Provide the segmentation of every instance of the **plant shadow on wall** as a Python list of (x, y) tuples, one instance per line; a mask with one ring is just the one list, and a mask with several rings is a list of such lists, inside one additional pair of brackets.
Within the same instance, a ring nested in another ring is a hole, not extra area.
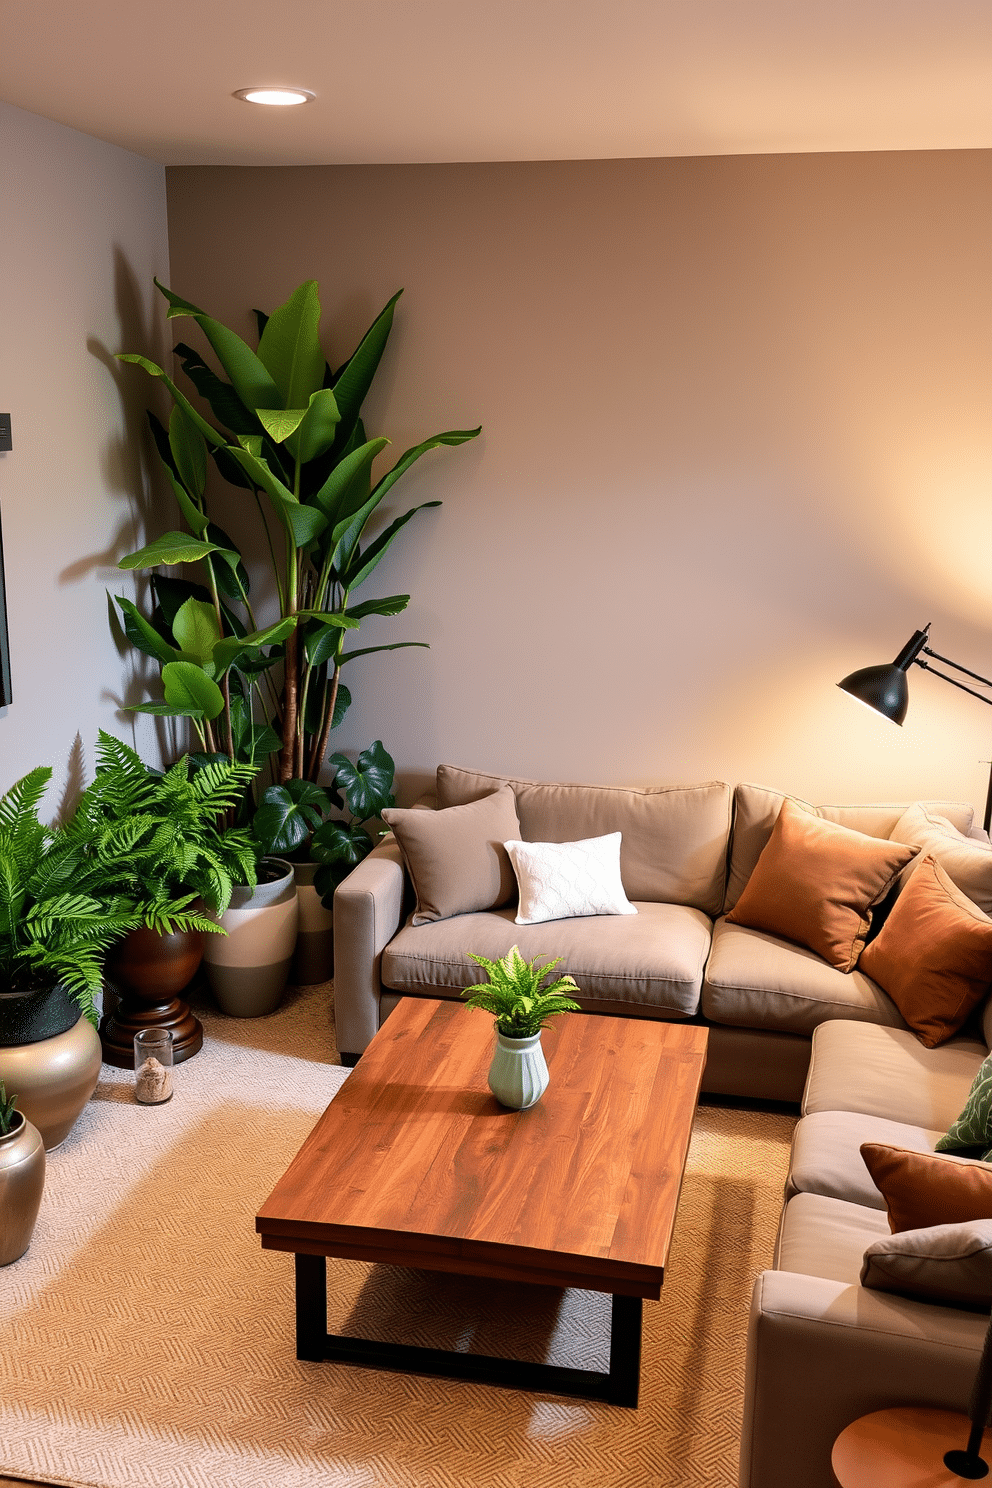
[[(356, 602), (354, 593), (367, 582), (405, 524), (436, 501), (425, 502), (380, 525), (380, 505), (403, 474), (427, 451), (472, 440), (480, 429), (444, 431), (410, 448), (376, 481), (372, 468), (390, 441), (368, 437), (360, 412), (387, 343), (398, 294), (392, 297), (349, 358), (334, 371), (321, 350), (318, 284), (306, 281), (270, 317), (256, 310), (259, 341), (255, 351), (230, 329), (155, 281), (169, 303), (168, 318), (192, 317), (201, 328), (226, 377), (221, 377), (195, 349), (182, 342), (174, 349), (193, 390), (209, 406), (217, 425), (210, 423), (160, 366), (140, 354), (121, 355), (164, 383), (174, 403), (167, 428), (150, 412), (151, 429), (183, 523), (124, 559), (119, 567), (151, 571), (152, 604), (148, 615), (125, 596), (116, 596), (127, 638), (160, 666), (163, 701), (137, 704), (135, 711), (188, 721), (199, 741), (201, 762), (222, 757), (263, 771), (255, 795), (246, 795), (239, 820), (249, 821), (264, 852), (313, 857), (319, 865), (316, 886), (329, 905), (335, 886), (375, 845), (369, 826), (393, 800), (393, 761), (378, 739), (352, 761), (335, 752), (331, 783), (319, 783), (331, 736), (350, 704), (352, 663), (381, 651), (426, 644), (407, 640), (364, 647), (353, 644), (364, 619), (401, 614), (411, 597), (402, 593)], [(242, 548), (258, 534), (268, 554), (280, 617), (270, 622), (255, 614)], [(212, 519), (208, 494), (210, 465), (241, 496), (246, 535), (236, 540)], [(162, 571), (190, 565), (196, 577), (179, 579)]]

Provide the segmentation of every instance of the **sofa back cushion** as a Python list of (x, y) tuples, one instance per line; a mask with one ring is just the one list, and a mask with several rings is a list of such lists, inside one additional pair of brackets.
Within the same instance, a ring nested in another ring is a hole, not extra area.
[[(739, 784), (734, 792), (734, 815), (724, 910), (728, 911), (735, 905), (750, 877), (761, 853), (770, 837), (784, 800), (789, 799), (806, 811), (824, 819), (874, 837), (888, 839), (907, 809), (909, 803), (842, 806), (831, 805), (815, 806), (799, 798), (753, 784)], [(970, 803), (952, 802), (929, 802), (924, 804), (948, 820), (961, 832), (967, 834), (971, 831), (975, 811)]]
[(439, 809), (474, 801), (506, 784), (513, 786), (522, 840), (560, 843), (621, 832), (621, 879), (630, 900), (687, 905), (715, 917), (722, 909), (732, 799), (730, 787), (720, 781), (688, 787), (653, 787), (641, 788), (536, 782), (443, 765), (437, 769), (437, 802)]

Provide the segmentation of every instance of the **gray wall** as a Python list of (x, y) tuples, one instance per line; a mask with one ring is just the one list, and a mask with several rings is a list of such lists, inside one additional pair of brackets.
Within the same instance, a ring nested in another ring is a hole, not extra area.
[[(108, 624), (105, 589), (134, 596), (134, 580), (117, 572), (116, 560), (139, 541), (146, 519), (159, 531), (162, 514), (150, 511), (143, 413), (148, 394), (139, 373), (123, 373), (111, 356), (122, 349), (161, 355), (165, 343), (151, 276), (169, 276), (164, 170), (147, 160), (16, 108), (0, 103), (0, 137), (3, 141), (3, 187), (0, 196), (0, 281), (3, 307), (0, 331), (0, 407), (12, 415), (13, 451), (0, 456), (0, 494), (14, 701), (0, 712), (0, 791), (38, 763), (54, 767), (50, 810), (92, 770), (92, 748), (100, 726), (134, 743), (131, 716), (119, 713), (120, 702), (137, 700), (132, 660), (119, 654)], [(159, 754), (155, 728), (142, 720), (137, 737), (147, 759)]]
[(327, 350), (341, 360), (388, 295), (405, 285), (392, 346), (369, 411), (369, 431), (390, 434), (397, 452), (436, 429), (484, 423), (479, 443), (429, 457), (397, 490), (389, 512), (438, 495), (445, 505), (412, 523), (377, 576), (377, 592), (412, 591), (408, 613), (367, 627), (367, 639), (424, 638), (433, 648), (355, 663), (360, 699), (336, 742), (352, 749), (380, 734), (399, 760), (408, 796), (440, 759), (544, 777), (636, 782), (752, 779), (823, 799), (984, 796), (992, 713), (934, 678), (914, 675), (910, 718), (902, 732), (852, 703), (832, 684), (851, 668), (891, 658), (916, 626), (932, 619), (935, 647), (983, 673), (992, 666), (992, 434), (992, 275), (992, 153), (937, 152), (418, 167), (178, 168), (167, 171), (173, 288), (251, 336), (250, 307), (274, 308), (305, 277), (321, 281)]

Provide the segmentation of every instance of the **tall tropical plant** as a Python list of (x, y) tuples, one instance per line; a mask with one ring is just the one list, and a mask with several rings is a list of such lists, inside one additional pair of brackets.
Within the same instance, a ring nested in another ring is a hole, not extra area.
[[(168, 318), (192, 317), (202, 329), (224, 376), (184, 342), (174, 348), (184, 371), (217, 422), (211, 423), (159, 365), (138, 354), (122, 355), (165, 384), (174, 403), (167, 429), (150, 414), (153, 433), (184, 524), (123, 559), (121, 568), (152, 570), (153, 611), (149, 618), (123, 596), (116, 597), (130, 641), (160, 663), (164, 701), (137, 705), (139, 711), (189, 718), (204, 751), (253, 764), (270, 763), (272, 783), (263, 800), (274, 808), (262, 822), (293, 816), (294, 831), (310, 816), (326, 821), (337, 799), (315, 789), (334, 729), (352, 700), (342, 675), (346, 666), (376, 652), (426, 644), (407, 640), (361, 647), (352, 645), (365, 618), (401, 614), (410, 600), (407, 594), (355, 600), (404, 526), (433, 500), (409, 509), (379, 529), (375, 513), (396, 482), (427, 451), (472, 440), (480, 429), (441, 432), (409, 448), (389, 470), (373, 480), (373, 466), (390, 441), (368, 436), (360, 413), (388, 340), (398, 294), (391, 298), (348, 359), (333, 371), (321, 347), (317, 282), (305, 282), (270, 317), (256, 311), (259, 340), (254, 350), (237, 334), (155, 280), (169, 304)], [(251, 599), (247, 572), (238, 545), (209, 517), (206, 478), (210, 460), (261, 520), (281, 613), (273, 623), (259, 623)], [(262, 834), (265, 850), (289, 851), (300, 842)], [(162, 574), (161, 569), (191, 564), (202, 582)], [(374, 806), (388, 805), (388, 790)]]

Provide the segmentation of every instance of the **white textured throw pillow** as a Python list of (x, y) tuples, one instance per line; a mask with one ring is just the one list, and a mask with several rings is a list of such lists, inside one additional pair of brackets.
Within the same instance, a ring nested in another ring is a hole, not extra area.
[(519, 901), (515, 924), (530, 924), (575, 917), (601, 915), (636, 914), (637, 910), (627, 899), (620, 876), (620, 855), (621, 833), (616, 832), (605, 836), (568, 843), (539, 843), (510, 840), (504, 843), (518, 881)]

